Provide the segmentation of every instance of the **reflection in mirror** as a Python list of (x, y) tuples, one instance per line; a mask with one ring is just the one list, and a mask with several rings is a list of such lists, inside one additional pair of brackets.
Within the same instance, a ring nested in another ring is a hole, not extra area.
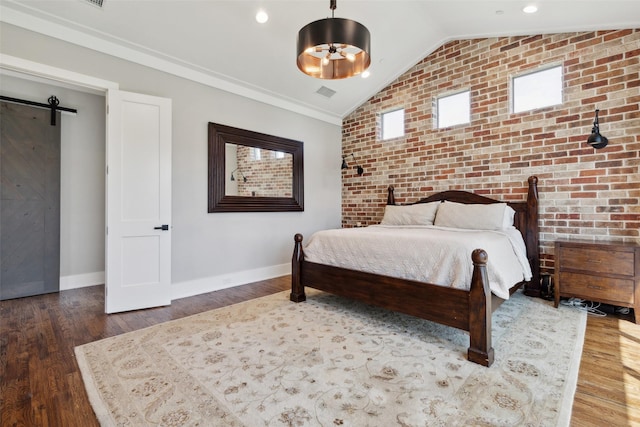
[(209, 122), (208, 129), (208, 212), (271, 212), (304, 211), (303, 142), (236, 128)]
[(292, 197), (293, 173), (293, 154), (261, 148), (235, 144), (225, 143), (225, 168), (227, 172), (225, 179), (225, 195), (232, 196), (255, 197)]

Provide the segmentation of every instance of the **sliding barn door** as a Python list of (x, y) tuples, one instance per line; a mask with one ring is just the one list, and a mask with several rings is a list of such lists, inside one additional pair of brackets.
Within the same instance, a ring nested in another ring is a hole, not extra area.
[(106, 238), (105, 311), (111, 313), (171, 304), (170, 286), (171, 280), (171, 100), (110, 89), (107, 94), (107, 234)]
[(60, 112), (56, 120), (57, 126), (50, 125), (50, 110), (0, 101), (0, 174), (1, 178), (0, 197), (0, 300), (29, 296), (59, 291), (60, 262)]

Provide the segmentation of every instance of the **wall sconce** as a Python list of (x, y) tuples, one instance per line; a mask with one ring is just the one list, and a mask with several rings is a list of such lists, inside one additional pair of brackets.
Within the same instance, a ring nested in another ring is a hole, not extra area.
[(595, 120), (593, 124), (592, 133), (589, 137), (587, 142), (591, 145), (596, 149), (604, 148), (608, 143), (608, 139), (600, 134), (599, 129), (599, 122), (598, 115), (599, 109), (595, 109)]
[(237, 170), (240, 177), (241, 176), (243, 180), (243, 182), (247, 182), (247, 179), (242, 172), (237, 169), (239, 168), (237, 168), (233, 171), (232, 171), (230, 179), (232, 181), (236, 181), (236, 177), (235, 179), (234, 174)]
[(357, 173), (360, 177), (364, 172), (364, 169), (358, 164), (353, 153), (349, 154), (351, 155), (343, 155), (342, 158), (342, 162), (341, 169), (347, 169), (348, 165), (345, 159), (350, 156), (352, 157), (354, 162), (356, 162), (356, 167)]

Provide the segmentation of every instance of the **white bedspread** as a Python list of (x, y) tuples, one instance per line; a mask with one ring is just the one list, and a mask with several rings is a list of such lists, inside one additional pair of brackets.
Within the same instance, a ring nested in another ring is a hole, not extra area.
[(474, 249), (483, 248), (488, 254), (487, 270), (492, 292), (503, 299), (508, 299), (510, 287), (523, 280), (531, 280), (532, 274), (526, 255), (526, 249), (520, 232), (514, 228), (498, 231), (471, 230), (428, 226), (393, 226), (376, 225), (362, 228), (351, 228), (319, 231), (313, 234), (304, 248), (305, 260), (340, 267), (468, 290), (471, 282), (473, 267), (471, 255)]

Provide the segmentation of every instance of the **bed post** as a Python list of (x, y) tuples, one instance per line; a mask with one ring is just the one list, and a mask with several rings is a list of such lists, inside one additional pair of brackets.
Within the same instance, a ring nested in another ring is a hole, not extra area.
[(530, 282), (526, 282), (524, 288), (524, 294), (528, 296), (537, 297), (541, 297), (539, 241), (538, 216), (538, 192), (537, 187), (538, 179), (535, 175), (528, 178), (527, 214), (526, 241), (527, 253), (527, 257), (531, 266), (532, 274), (532, 278)]
[(290, 297), (290, 300), (294, 302), (301, 302), (306, 300), (306, 296), (304, 290), (304, 286), (301, 281), (301, 265), (304, 255), (302, 245), (303, 236), (299, 233), (294, 236), (295, 243), (292, 260), (292, 285)]
[(388, 190), (387, 205), (395, 205), (394, 188), (394, 186), (390, 185), (389, 186), (387, 190)]
[(472, 254), (472, 259), (474, 266), (469, 296), (469, 325), (470, 345), (468, 349), (468, 360), (484, 366), (491, 366), (494, 360), (494, 351), (491, 340), (491, 317), (492, 313), (491, 300), (491, 292), (486, 267), (488, 256), (484, 250), (480, 249), (475, 249)]

